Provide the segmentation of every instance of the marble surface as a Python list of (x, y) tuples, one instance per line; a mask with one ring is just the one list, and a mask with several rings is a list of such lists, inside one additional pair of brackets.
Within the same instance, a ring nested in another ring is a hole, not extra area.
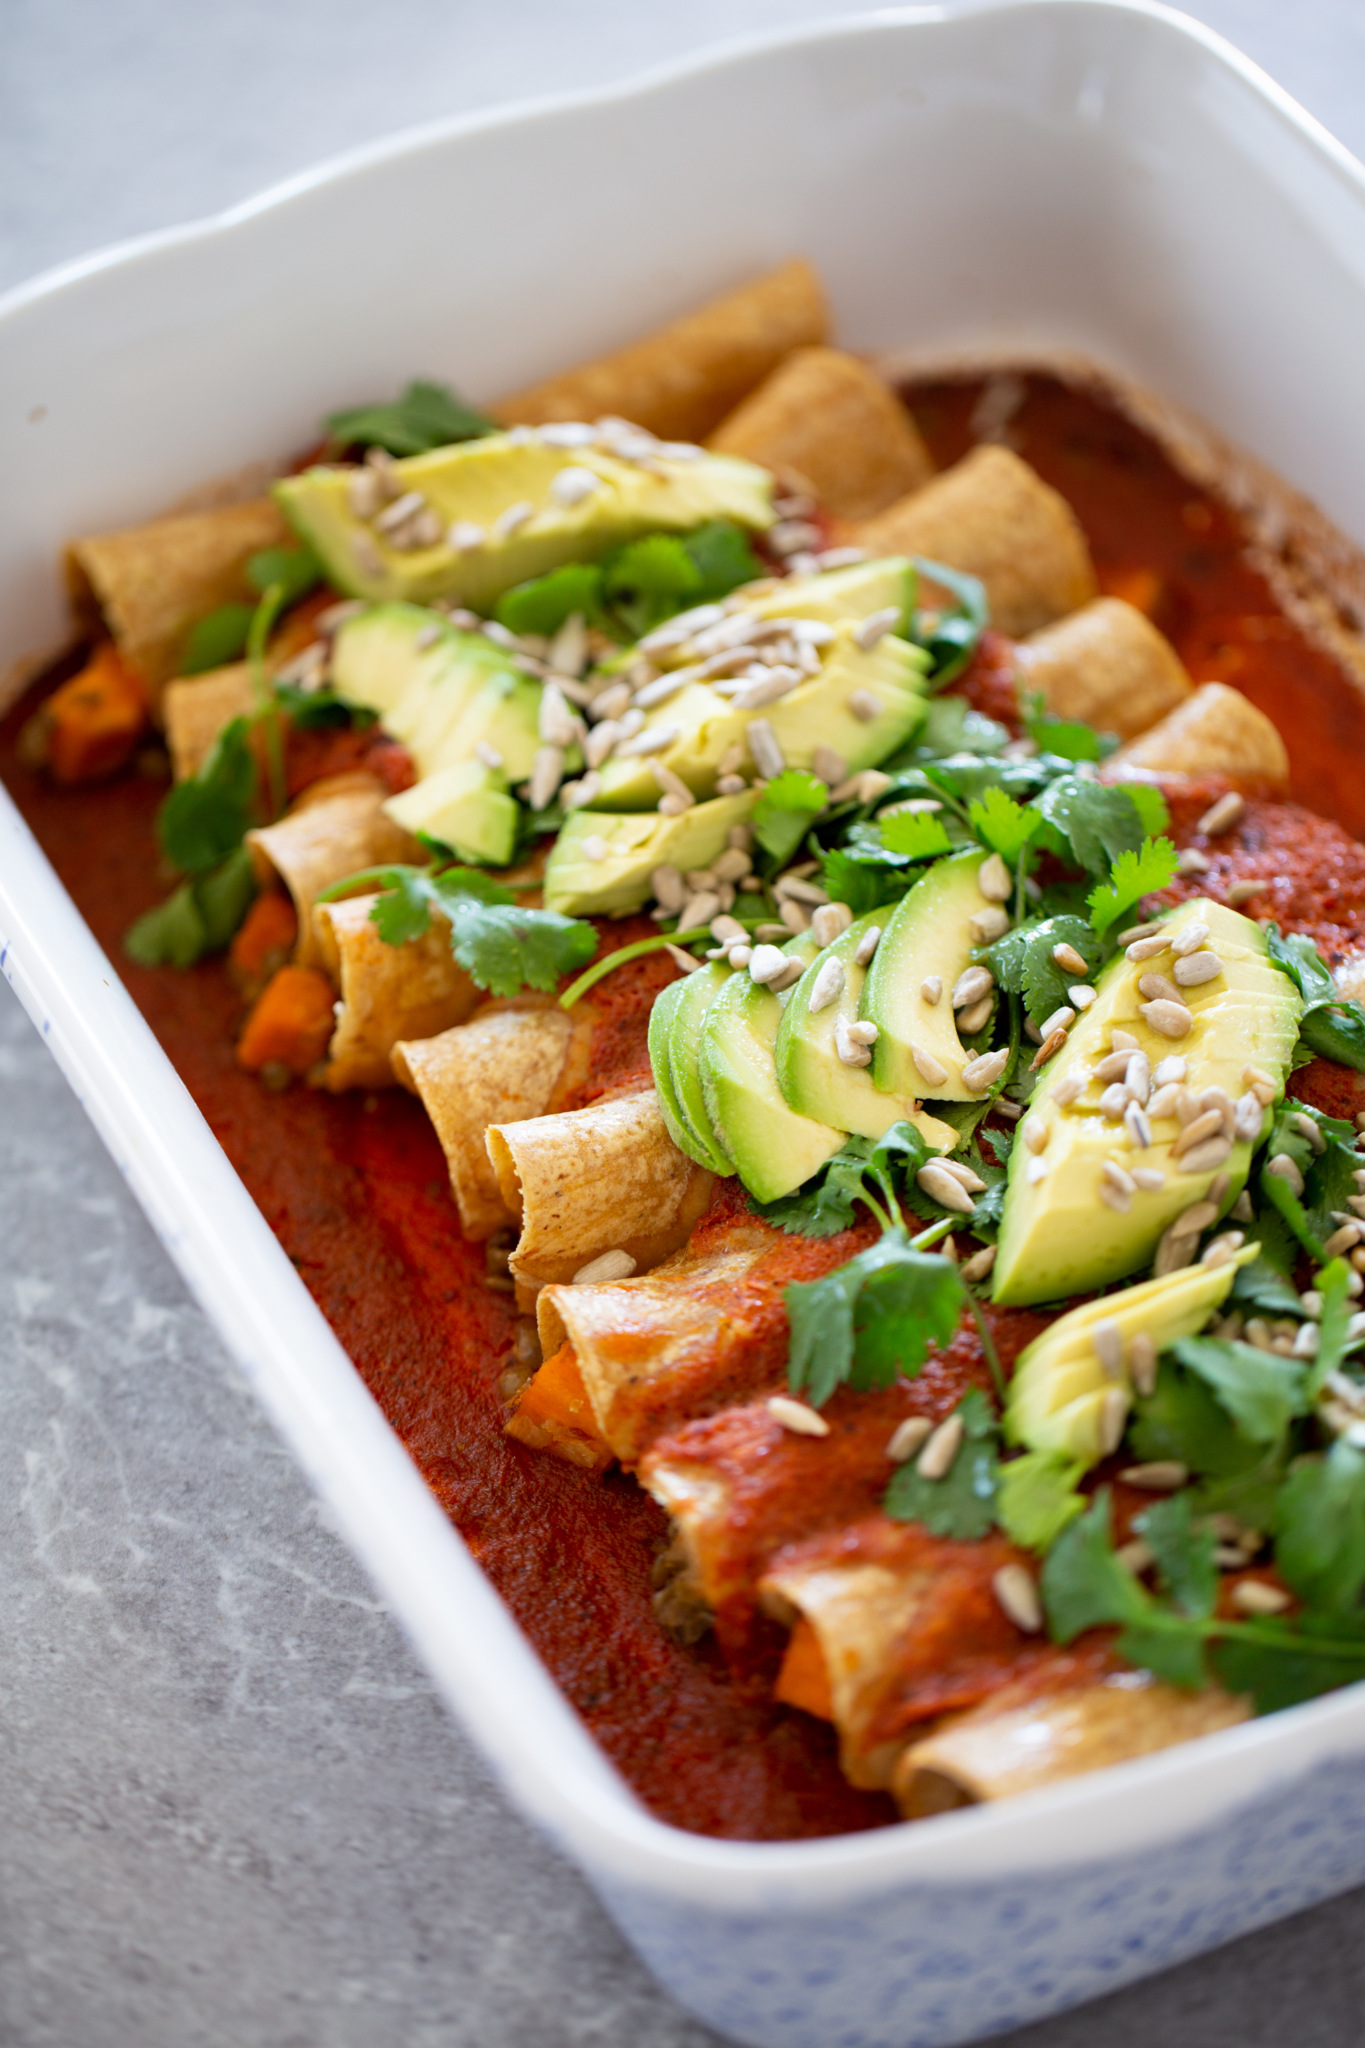
[[(510, 1814), (233, 1371), (10, 995), (0, 986), (0, 2027), (3, 2048), (528, 2048), (697, 2048), (716, 2039), (655, 1990), (577, 1876)], [(462, 0), (297, 0), (287, 9), (250, 0), (211, 10), (164, 0), (8, 0), (0, 68), (0, 286), (99, 243), (224, 205), (342, 146), (445, 111), (616, 77), (720, 37), (842, 11), (797, 0), (696, 0), (684, 11), (592, 0), (567, 8), (529, 0), (492, 12)], [(1343, 2048), (1358, 2041), (1365, 1988), (1365, 1901), (1357, 1893), (1102, 2003), (1011, 2037), (1016, 2047), (1201, 2048)], [(1365, 154), (1365, 13), (1355, 0), (1206, 0), (1199, 17), (1241, 43), (1350, 145)]]

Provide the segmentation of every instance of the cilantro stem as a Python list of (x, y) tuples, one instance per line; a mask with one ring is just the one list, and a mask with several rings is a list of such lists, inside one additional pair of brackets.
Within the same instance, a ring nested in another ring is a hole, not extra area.
[(983, 1315), (979, 1299), (969, 1282), (963, 1282), (967, 1297), (976, 1325), (979, 1338), (998, 1398), (1003, 1408), (1007, 1401), (1007, 1389), (1002, 1365), (991, 1334)]
[(630, 961), (664, 949), (670, 945), (686, 945), (710, 936), (709, 926), (682, 932), (669, 933), (641, 940), (620, 948), (596, 962), (577, 978), (558, 999), (562, 1008), (569, 1010), (593, 987), (608, 974)]
[(929, 1226), (911, 1240), (912, 1249), (926, 1250), (951, 1233), (957, 1226), (958, 1218), (952, 1214)]
[(265, 747), (270, 814), (273, 820), (284, 811), (287, 796), (282, 735), (278, 707), (265, 672), (264, 660), (267, 641), (287, 597), (285, 585), (276, 581), (266, 590), (254, 612), (248, 634), (246, 650), (255, 709), (254, 722), (261, 730)]
[(1293, 1235), (1308, 1252), (1317, 1266), (1322, 1267), (1329, 1263), (1325, 1248), (1313, 1232), (1305, 1209), (1286, 1182), (1263, 1167), (1260, 1176), (1260, 1191), (1265, 1200), (1279, 1213)]

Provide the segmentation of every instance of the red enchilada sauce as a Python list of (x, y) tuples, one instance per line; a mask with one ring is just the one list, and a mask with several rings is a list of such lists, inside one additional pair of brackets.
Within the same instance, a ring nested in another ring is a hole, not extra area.
[[(133, 770), (106, 786), (60, 792), (21, 764), (16, 746), (32, 697), (0, 722), (0, 771), (47, 853), (384, 1412), (574, 1706), (650, 1810), (682, 1828), (743, 1839), (795, 1838), (862, 1829), (895, 1819), (890, 1799), (853, 1790), (840, 1774), (831, 1729), (770, 1699), (781, 1634), (750, 1636), (743, 1667), (729, 1668), (712, 1638), (686, 1648), (662, 1633), (651, 1607), (651, 1569), (668, 1536), (664, 1515), (634, 1481), (616, 1471), (599, 1480), (507, 1440), (497, 1383), (512, 1350), (512, 1298), (487, 1284), (484, 1251), (460, 1238), (441, 1148), (420, 1105), (402, 1091), (334, 1097), (302, 1087), (272, 1096), (234, 1063), (243, 1003), (220, 959), (186, 971), (140, 969), (123, 955), (120, 938), (133, 918), (164, 893), (152, 825), (164, 788)], [(1295, 797), (1365, 832), (1365, 793), (1354, 767), (1365, 752), (1365, 699), (1281, 611), (1249, 563), (1233, 516), (1177, 474), (1150, 438), (1091, 394), (1032, 377), (1010, 433), (1020, 451), (1076, 508), (1105, 587), (1143, 602), (1199, 680), (1229, 680), (1274, 717), (1289, 745)], [(1365, 943), (1365, 851), (1299, 808), (1252, 802), (1239, 832), (1209, 848), (1212, 884), (1224, 866), (1267, 881), (1247, 911), (1315, 931), (1331, 957)], [(609, 980), (595, 992), (594, 1071), (581, 1077), (575, 1103), (648, 1074), (638, 1027), (641, 995), (670, 978), (658, 957)], [(964, 454), (979, 383), (932, 383), (906, 394), (940, 465)], [(737, 1490), (736, 1553), (770, 1553), (797, 1534), (789, 1486)], [(822, 1481), (843, 1513), (870, 1509), (864, 1431), (853, 1426), (822, 1447)], [(981, 1373), (976, 1340), (962, 1336), (925, 1375), (922, 1392), (946, 1410)], [(1296, 1088), (1340, 1112), (1358, 1105), (1358, 1077), (1316, 1063), (1295, 1077)], [(1003, 662), (985, 650), (967, 688), (985, 710), (1011, 710)], [(319, 734), (302, 779), (355, 765), (356, 740)], [(1039, 1325), (1027, 1312), (998, 1312), (998, 1337), (1013, 1352)], [(1174, 811), (1182, 842), (1206, 801), (1196, 795)], [(963, 1594), (970, 1608), (991, 1562), (989, 1540)], [(401, 760), (365, 761), (401, 783)]]

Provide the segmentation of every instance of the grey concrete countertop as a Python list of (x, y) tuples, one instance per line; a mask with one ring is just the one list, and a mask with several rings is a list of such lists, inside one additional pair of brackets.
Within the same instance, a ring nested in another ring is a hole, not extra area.
[[(715, 2039), (656, 1990), (577, 1877), (510, 1813), (224, 1356), (10, 994), (0, 990), (0, 2000), (2, 2048), (636, 2048), (699, 2048)], [(172, 0), (7, 0), (0, 67), (0, 287), (101, 243), (217, 209), (348, 144), (451, 111), (602, 81), (735, 34), (845, 12), (832, 0), (696, 0), (685, 10), (605, 0), (481, 7), (468, 0), (236, 0), (215, 9)], [(1354, 1894), (1104, 2002), (1013, 2037), (1018, 2048), (1137, 2048), (1156, 2039), (1170, 2048), (1344, 2048), (1359, 2041), (1365, 1996), (1365, 1897)], [(1365, 154), (1365, 10), (1354, 0), (1207, 0), (1192, 11), (1245, 48), (1359, 154)]]

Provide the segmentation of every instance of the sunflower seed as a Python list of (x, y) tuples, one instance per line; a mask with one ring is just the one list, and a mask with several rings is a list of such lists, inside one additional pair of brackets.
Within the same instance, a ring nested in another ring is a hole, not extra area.
[(1038, 1590), (1032, 1574), (1021, 1563), (1013, 1562), (1000, 1567), (993, 1575), (991, 1582), (996, 1601), (1007, 1618), (1024, 1633), (1037, 1634), (1044, 1626), (1044, 1617)]
[(749, 965), (750, 979), (759, 984), (768, 984), (782, 974), (789, 963), (788, 956), (773, 945), (764, 943), (755, 946)]
[(942, 1162), (932, 1161), (919, 1170), (916, 1177), (918, 1188), (943, 1206), (961, 1213), (970, 1214), (975, 1206), (970, 1193)]
[(535, 515), (535, 507), (531, 502), (522, 500), (508, 507), (493, 521), (490, 531), (492, 538), (496, 541), (507, 539)]
[(1179, 988), (1191, 988), (1205, 985), (1223, 974), (1224, 966), (1218, 955), (1210, 951), (1201, 951), (1192, 953), (1177, 960), (1173, 970), (1175, 982)]
[(987, 945), (1000, 937), (1010, 928), (1010, 918), (1002, 906), (992, 904), (985, 909), (970, 916), (968, 920), (968, 928), (974, 942), (979, 945)]
[(943, 990), (942, 977), (935, 975), (927, 977), (921, 984), (920, 991), (921, 999), (929, 1006), (936, 1006), (941, 998)]
[(559, 506), (572, 508), (605, 487), (604, 482), (595, 472), (579, 465), (567, 465), (550, 480), (549, 495)]
[(916, 1469), (921, 1477), (932, 1480), (945, 1478), (956, 1459), (965, 1434), (965, 1426), (960, 1415), (954, 1414), (936, 1428), (927, 1441), (916, 1462)]
[(1099, 1319), (1092, 1327), (1091, 1334), (1093, 1347), (1102, 1369), (1108, 1378), (1117, 1381), (1122, 1379), (1124, 1366), (1125, 1347), (1122, 1332), (1117, 1322), (1110, 1318)]
[(830, 1434), (830, 1424), (823, 1416), (806, 1404), (784, 1395), (777, 1395), (769, 1398), (766, 1403), (768, 1413), (783, 1429), (791, 1433), (813, 1437), (824, 1437)]
[(546, 810), (563, 777), (564, 767), (564, 750), (557, 745), (542, 745), (535, 756), (528, 792), (529, 804), (532, 812)]
[(881, 715), (884, 707), (880, 699), (870, 690), (862, 686), (851, 692), (847, 700), (847, 708), (855, 718), (864, 723), (871, 723)]
[(1304, 1190), (1304, 1182), (1302, 1173), (1295, 1161), (1288, 1154), (1279, 1153), (1270, 1160), (1264, 1170), (1271, 1175), (1283, 1180), (1296, 1197), (1302, 1197)]
[(909, 1416), (899, 1424), (886, 1445), (885, 1455), (892, 1463), (901, 1464), (908, 1462), (924, 1444), (932, 1432), (933, 1425), (929, 1418), (922, 1416)]
[(1179, 1039), (1188, 1035), (1193, 1021), (1190, 1011), (1181, 1004), (1161, 1000), (1140, 1004), (1139, 1009), (1144, 1019), (1159, 1035), (1171, 1039)]
[[(867, 966), (875, 954), (881, 935), (882, 927), (872, 925), (866, 930), (854, 953), (854, 963), (860, 966)], [(931, 1078), (916, 1057), (916, 1064), (927, 1081)], [(946, 1073), (940, 1068), (939, 1075), (940, 1082), (947, 1079)], [(912, 1046), (912, 1057), (915, 1050)]]
[(632, 1276), (637, 1268), (637, 1262), (633, 1256), (621, 1249), (614, 1249), (601, 1254), (578, 1269), (573, 1275), (571, 1284), (576, 1286), (620, 1280)]
[(963, 1279), (973, 1284), (985, 1279), (991, 1273), (997, 1254), (997, 1248), (989, 1244), (963, 1263), (960, 1270)]
[(1171, 950), (1177, 958), (1189, 956), (1203, 946), (1210, 936), (1210, 929), (1206, 922), (1197, 921), (1184, 926), (1171, 941)]
[(1084, 976), (1090, 971), (1088, 964), (1080, 953), (1068, 943), (1062, 942), (1053, 947), (1051, 956), (1055, 964), (1065, 971)]
[[(1008, 1047), (986, 1053), (966, 1063), (962, 1070), (962, 1081), (972, 1092), (981, 1092), (992, 1085), (1004, 1071), (1009, 1059)], [(917, 1057), (916, 1064), (923, 1074), (923, 1068)]]
[[(1007, 865), (998, 853), (993, 853), (982, 863), (977, 875), (977, 885), (980, 892), (989, 901), (997, 903), (1008, 902), (1013, 892), (1013, 878)], [(1086, 971), (1085, 964), (1082, 959), (1078, 971)]]
[(837, 1000), (842, 993), (845, 983), (845, 974), (843, 966), (836, 956), (824, 962), (818, 971), (810, 989), (808, 1007), (811, 1013), (818, 1013)]
[(1139, 978), (1138, 987), (1139, 993), (1145, 1000), (1164, 1000), (1183, 1005), (1184, 1000), (1177, 985), (1162, 973), (1149, 971)]
[(1197, 822), (1196, 831), (1206, 836), (1219, 836), (1231, 830), (1243, 816), (1245, 809), (1244, 799), (1238, 792), (1229, 792), (1212, 805)]
[(1135, 963), (1141, 963), (1156, 957), (1168, 948), (1169, 940), (1163, 928), (1130, 942), (1125, 949), (1125, 955), (1128, 960)]

